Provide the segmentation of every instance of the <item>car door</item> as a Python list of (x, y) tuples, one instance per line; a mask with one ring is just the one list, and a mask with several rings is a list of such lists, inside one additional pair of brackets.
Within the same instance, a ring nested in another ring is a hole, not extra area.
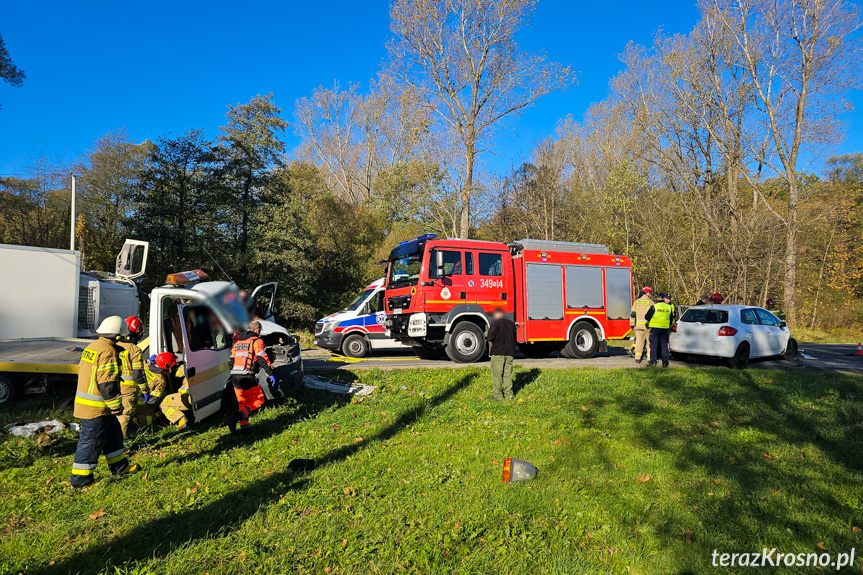
[(503, 268), (507, 262), (502, 252), (487, 252), (479, 251), (477, 255), (476, 275), (474, 279), (476, 287), (475, 299), (489, 314), (499, 307), (508, 312), (514, 311), (513, 305), (508, 296), (509, 289), (507, 277)]
[(787, 338), (785, 332), (780, 326), (780, 320), (766, 310), (761, 308), (756, 308), (755, 312), (758, 316), (760, 324), (764, 330), (767, 343), (764, 355), (778, 355), (784, 352)]
[(274, 321), (274, 305), (278, 282), (268, 282), (257, 286), (249, 297), (249, 312), (251, 316), (270, 321)]
[(748, 331), (751, 350), (750, 356), (755, 357), (770, 355), (770, 343), (766, 326), (761, 325), (756, 311), (753, 307), (740, 310), (742, 326)]
[(195, 416), (199, 420), (218, 411), (223, 390), (228, 379), (230, 351), (233, 343), (233, 336), (223, 325), (210, 306), (202, 302), (178, 305), (184, 360), (184, 374), (188, 383), (190, 396)]
[[(429, 277), (433, 283), (434, 289), (425, 291), (426, 307), (428, 311), (447, 311), (455, 305), (468, 303), (468, 282), (470, 281), (464, 272), (463, 250), (457, 249), (442, 249), (436, 248), (429, 251)], [(443, 252), (443, 274), (439, 274), (436, 265), (436, 255), (438, 251)]]

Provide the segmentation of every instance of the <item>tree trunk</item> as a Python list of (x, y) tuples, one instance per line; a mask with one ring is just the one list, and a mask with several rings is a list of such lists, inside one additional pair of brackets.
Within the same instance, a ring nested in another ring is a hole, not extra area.
[(789, 322), (793, 324), (796, 320), (796, 250), (797, 228), (797, 210), (798, 192), (796, 174), (792, 174), (789, 180), (788, 214), (786, 220), (786, 242), (785, 273), (783, 289), (784, 293), (783, 297), (786, 316)]
[(466, 147), (465, 159), (466, 163), (465, 168), (465, 178), (460, 197), (461, 207), (460, 212), (459, 233), (459, 237), (468, 239), (470, 230), (470, 205), (472, 193), (472, 186), (474, 170), (474, 165), (476, 153), (473, 140), (471, 139)]

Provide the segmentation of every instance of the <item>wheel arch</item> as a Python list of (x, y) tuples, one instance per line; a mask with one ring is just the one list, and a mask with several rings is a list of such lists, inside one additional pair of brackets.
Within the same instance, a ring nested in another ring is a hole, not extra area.
[(588, 315), (583, 315), (575, 318), (571, 321), (567, 329), (567, 340), (570, 340), (572, 335), (572, 331), (576, 323), (585, 321), (593, 325), (598, 331), (600, 341), (606, 340), (605, 332), (604, 328), (596, 318)]
[(454, 307), (443, 315), (441, 323), (445, 324), (445, 332), (448, 333), (452, 331), (453, 326), (462, 321), (470, 321), (478, 325), (481, 329), (486, 330), (490, 324), (488, 315), (482, 307), (476, 304), (461, 304)]

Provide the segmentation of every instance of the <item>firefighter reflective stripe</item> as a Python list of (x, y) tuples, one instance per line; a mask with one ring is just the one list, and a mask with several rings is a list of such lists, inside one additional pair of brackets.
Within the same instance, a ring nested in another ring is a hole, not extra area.
[(104, 454), (106, 460), (109, 465), (120, 461), (125, 458), (125, 449), (121, 449), (116, 451), (109, 453)]
[(121, 396), (116, 396), (115, 398), (109, 399), (104, 401), (104, 405), (113, 410), (122, 407), (121, 400)]
[[(251, 337), (247, 339), (239, 341), (235, 343), (232, 350), (233, 366), (230, 372), (233, 375), (246, 375), (254, 373), (254, 366), (258, 357), (263, 357), (269, 365), (269, 359), (265, 352), (265, 347), (262, 340), (257, 337)], [(256, 347), (260, 347), (259, 351), (255, 351)]]
[(672, 305), (661, 302), (654, 305), (654, 313), (649, 323), (649, 328), (669, 329), (671, 324), (671, 318), (673, 310)]
[(95, 407), (102, 408), (106, 407), (106, 403), (101, 395), (92, 394), (80, 391), (76, 391), (75, 402), (85, 405)]
[(77, 469), (73, 468), (71, 472), (74, 475), (92, 475), (94, 470), (90, 469), (87, 470), (83, 469)]
[(92, 472), (97, 466), (97, 464), (79, 463), (73, 461), (72, 468), (74, 473), (75, 470), (82, 471), (87, 471)]

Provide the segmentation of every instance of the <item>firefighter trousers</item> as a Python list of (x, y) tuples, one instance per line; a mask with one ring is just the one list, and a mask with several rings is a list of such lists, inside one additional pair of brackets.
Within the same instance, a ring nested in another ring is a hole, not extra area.
[(645, 327), (636, 327), (634, 331), (635, 333), (635, 337), (634, 356), (636, 360), (641, 360), (644, 355), (649, 362), (651, 356), (650, 353), (649, 338), (650, 330)]
[(94, 474), (100, 455), (104, 455), (110, 471), (116, 475), (122, 472), (129, 464), (125, 452), (121, 427), (116, 415), (108, 415), (89, 419), (81, 419), (79, 438), (73, 462), (70, 482), (73, 487), (84, 487), (94, 482)]
[(238, 411), (237, 416), (240, 430), (249, 429), (249, 419), (265, 402), (265, 397), (263, 391), (257, 381), (257, 377), (253, 375), (232, 375), (232, 382), (238, 403)]
[(170, 423), (179, 427), (184, 427), (186, 424), (186, 419), (184, 411), (173, 406), (172, 402), (168, 402), (169, 395), (157, 406), (143, 404), (139, 405), (135, 418), (136, 423), (141, 426), (145, 426), (152, 425), (158, 417), (159, 413), (163, 414)]
[(116, 417), (120, 424), (123, 437), (127, 437), (128, 428), (130, 423), (134, 418), (138, 405), (138, 390), (137, 385), (132, 386), (121, 385), (121, 399), (123, 410), (121, 414)]

